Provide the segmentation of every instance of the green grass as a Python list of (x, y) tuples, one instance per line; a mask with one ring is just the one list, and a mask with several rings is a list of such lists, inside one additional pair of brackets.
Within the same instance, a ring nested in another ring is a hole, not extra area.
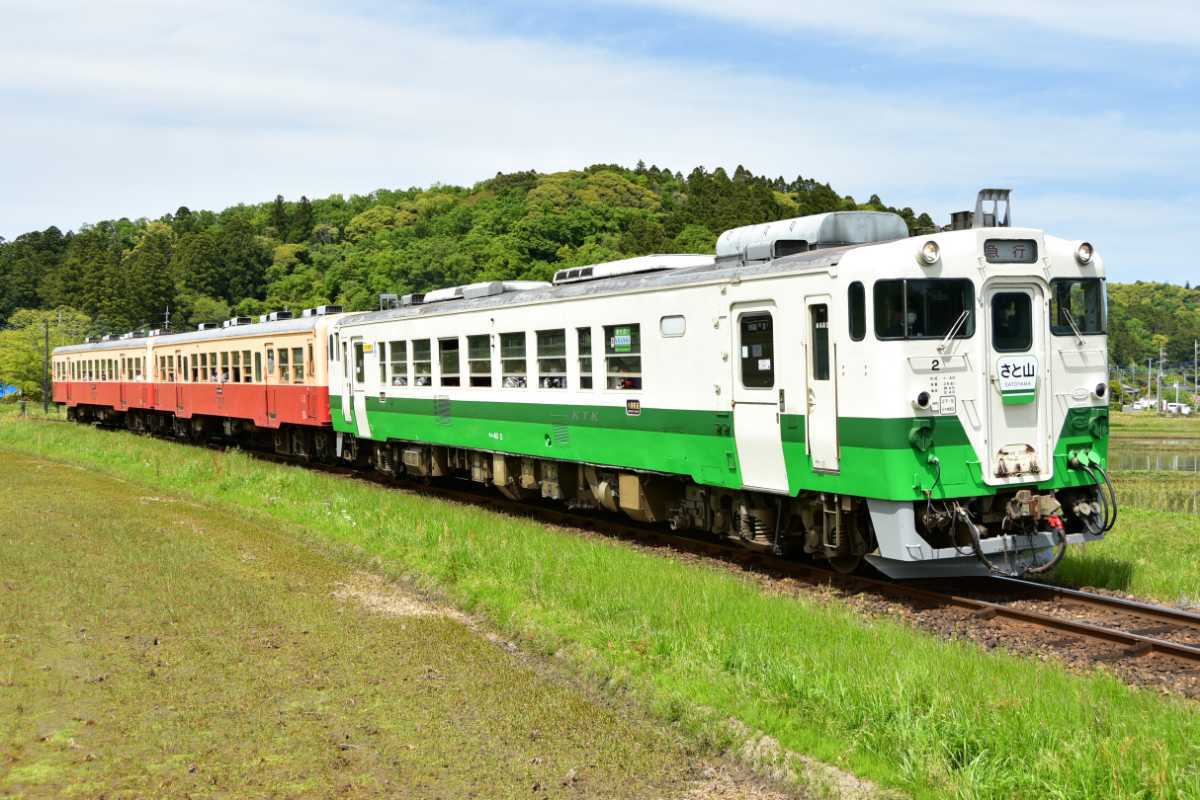
[(1200, 413), (1195, 413), (1188, 417), (1161, 415), (1150, 412), (1110, 412), (1110, 431), (1114, 438), (1200, 438)]
[(186, 492), (222, 508), (295, 527), (302, 539), (335, 544), (385, 572), (410, 575), (493, 621), (500, 628), (606, 685), (627, 688), (710, 748), (732, 743), (731, 717), (775, 737), (785, 746), (922, 797), (1200, 797), (1200, 717), (1194, 704), (1130, 688), (1103, 674), (1075, 676), (1052, 664), (982, 651), (971, 644), (941, 641), (887, 620), (868, 620), (842, 604), (766, 594), (750, 579), (704, 564), (684, 563), (603, 539), (572, 534), (526, 521), (307, 471), (123, 434), (57, 424), (0, 420), (0, 446), (81, 464), (143, 484)]
[[(232, 503), (229, 512), (164, 493), (162, 480), (150, 486), (4, 451), (3, 534), (0, 556), (0, 795), (28, 797), (590, 797), (669, 796), (696, 783), (687, 774), (694, 762), (673, 731), (628, 708), (600, 702), (445, 616), (389, 617), (332, 596), (335, 586), (363, 580), (352, 565), (326, 548), (304, 546), (305, 535), (267, 516), (252, 520)], [(140, 472), (139, 482), (160, 465), (207, 484), (210, 497), (233, 487), (221, 456), (124, 446), (75, 461), (136, 459), (137, 469), (107, 469), (114, 474)], [(32, 450), (39, 426), (4, 423), (7, 444)], [(87, 446), (103, 448), (120, 437), (90, 433)], [(52, 437), (61, 445), (69, 428), (63, 425)]]

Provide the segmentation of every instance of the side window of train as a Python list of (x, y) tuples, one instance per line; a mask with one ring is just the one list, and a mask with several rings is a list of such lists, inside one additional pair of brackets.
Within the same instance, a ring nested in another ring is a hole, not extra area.
[(866, 328), (865, 289), (861, 282), (855, 281), (848, 287), (849, 334), (852, 341), (861, 341), (865, 338)]
[(251, 366), (251, 350), (242, 350), (243, 376), (243, 382), (247, 383), (252, 381)]
[(300, 384), (304, 382), (304, 348), (298, 347), (292, 349), (292, 358), (293, 364), (292, 368), (293, 374), (292, 382), (296, 384)]
[(429, 339), (412, 340), (413, 362), (413, 386), (432, 386), (432, 369), (431, 348)]
[(473, 387), (492, 387), (491, 351), (490, 334), (468, 336), (468, 363), (469, 385)]
[(307, 360), (308, 375), (311, 376), (315, 375), (314, 350), (314, 343), (310, 341), (307, 344), (307, 352), (308, 362)]
[(460, 357), (459, 347), (460, 343), (457, 337), (443, 338), (438, 340), (440, 375), (440, 385), (455, 387), (460, 385)]
[(280, 384), (287, 384), (290, 380), (290, 367), (289, 350), (285, 347), (280, 347), (277, 351), (278, 365), (279, 369), (278, 380)]
[(824, 304), (809, 305), (812, 329), (811, 336), (813, 354), (812, 359), (812, 371), (814, 380), (823, 381), (830, 379), (830, 349), (828, 323), (828, 306)]
[(266, 376), (269, 381), (275, 374), (276, 367), (275, 352), (273, 348), (268, 347), (266, 354)]
[(395, 340), (390, 342), (389, 353), (390, 359), (391, 386), (408, 386), (408, 371), (406, 342), (402, 340)]
[(384, 341), (377, 341), (376, 346), (379, 382), (381, 386), (387, 386), (388, 382), (387, 376), (388, 362), (388, 342)]
[(522, 388), (527, 386), (526, 335), (524, 331), (500, 334), (502, 377), (502, 387), (507, 388)]
[(743, 313), (739, 318), (741, 378), (743, 386), (750, 388), (772, 388), (774, 384), (773, 333), (773, 320), (771, 314), (766, 312)]
[(640, 324), (624, 324), (621, 325), (604, 326), (605, 338), (605, 355), (606, 385), (608, 389), (623, 390), (639, 390), (643, 388), (640, 348)]
[(539, 384), (539, 388), (552, 389), (567, 389), (566, 331), (562, 329), (540, 331), (536, 331)]
[(593, 389), (592, 331), (590, 327), (581, 327), (577, 329), (579, 370), (580, 374), (580, 389)]
[(259, 351), (254, 351), (254, 380), (257, 384), (262, 382), (262, 353)]

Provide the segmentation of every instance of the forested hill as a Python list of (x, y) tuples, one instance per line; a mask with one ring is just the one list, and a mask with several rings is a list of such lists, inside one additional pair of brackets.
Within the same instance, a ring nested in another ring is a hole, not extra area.
[[(218, 212), (181, 209), (157, 219), (102, 221), (64, 235), (57, 227), (26, 234), (0, 246), (0, 322), (18, 308), (74, 307), (94, 320), (97, 330), (123, 331), (148, 325), (158, 328), (169, 305), (173, 327), (284, 308), (295, 309), (334, 301), (353, 311), (377, 306), (379, 292), (404, 292), (487, 279), (548, 279), (557, 268), (662, 251), (712, 252), (718, 232), (740, 225), (838, 209), (886, 209), (877, 196), (862, 205), (811, 179), (760, 178), (739, 167), (733, 174), (697, 168), (687, 175), (655, 167), (598, 165), (583, 170), (551, 174), (528, 172), (500, 175), (469, 188), (450, 186), (377, 191), (368, 195), (237, 205)], [(913, 227), (933, 225), (931, 219), (897, 208)]]
[[(157, 219), (101, 221), (67, 233), (53, 227), (0, 242), (0, 324), (21, 325), (34, 317), (12, 317), (16, 309), (75, 309), (75, 332), (116, 332), (162, 325), (168, 307), (172, 329), (275, 309), (296, 309), (333, 302), (352, 310), (375, 308), (379, 292), (403, 293), (486, 279), (548, 279), (556, 269), (654, 252), (712, 252), (718, 233), (740, 225), (840, 209), (892, 210), (904, 216), (912, 232), (934, 224), (927, 214), (888, 207), (877, 195), (862, 203), (810, 178), (765, 178), (739, 167), (731, 174), (697, 168), (686, 174), (640, 164), (634, 169), (602, 164), (571, 172), (499, 174), (472, 187), (439, 186), (290, 201), (281, 197), (256, 205), (237, 205), (218, 212), (181, 209)], [(1165, 284), (1137, 283), (1110, 287), (1112, 358), (1121, 365), (1144, 361), (1165, 341), (1172, 361), (1190, 358), (1193, 337), (1200, 336), (1200, 290)]]

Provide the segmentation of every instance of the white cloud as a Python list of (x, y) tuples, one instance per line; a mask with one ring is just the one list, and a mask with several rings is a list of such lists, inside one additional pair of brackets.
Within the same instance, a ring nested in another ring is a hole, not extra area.
[(1157, 130), (1114, 115), (1038, 109), (1022, 125), (1009, 122), (1003, 103), (946, 103), (919, 92), (902, 96), (660, 61), (554, 42), (489, 35), (467, 20), (440, 15), (423, 5), (397, 6), (385, 20), (273, 4), (241, 5), (228, 0), (197, 6), (132, 1), (100, 10), (87, 3), (69, 9), (0, 4), (9, 32), (0, 59), (0, 93), (10, 94), (0, 129), (0, 152), (15, 155), (1, 172), (0, 233), (7, 235), (53, 223), (66, 227), (111, 216), (156, 216), (182, 205), (214, 208), (266, 199), (281, 191), (289, 197), (443, 182), (470, 183), (502, 171), (535, 168), (546, 171), (600, 162), (633, 163), (640, 159), (677, 169), (742, 163), (759, 173), (815, 176), (861, 199), (876, 191), (890, 202), (943, 212), (968, 205), (981, 184), (1057, 186), (1118, 185), (1126, 178), (1171, 177), (1200, 150), (1196, 128)]
[[(1135, 3), (1124, 0), (1006, 0), (1002, 2), (961, 2), (957, 0), (911, 0), (902, 3), (889, 0), (856, 0), (853, 5), (787, 0), (741, 0), (735, 4), (722, 0), (610, 0), (615, 3), (703, 15), (774, 30), (816, 29), (861, 37), (879, 37), (874, 43), (884, 48), (972, 48), (993, 38), (995, 32), (987, 23), (1003, 23), (1086, 38), (1131, 43), (1193, 46), (1200, 43), (1200, 6), (1191, 0), (1143, 0)], [(1021, 37), (1005, 37), (1001, 43), (1004, 48), (1021, 49)]]

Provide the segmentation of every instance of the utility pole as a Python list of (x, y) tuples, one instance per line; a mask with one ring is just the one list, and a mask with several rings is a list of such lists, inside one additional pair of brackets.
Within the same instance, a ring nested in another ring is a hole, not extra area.
[(1156, 397), (1160, 412), (1162, 409), (1162, 395), (1164, 372), (1165, 350), (1165, 344), (1160, 344), (1159, 360), (1158, 379), (1157, 383), (1158, 389)]
[(49, 333), (50, 329), (49, 320), (47, 317), (44, 321), (44, 353), (43, 376), (42, 389), (43, 387), (43, 410), (44, 414), (48, 414), (49, 406), (50, 384), (50, 351), (49, 347), (50, 337)]

